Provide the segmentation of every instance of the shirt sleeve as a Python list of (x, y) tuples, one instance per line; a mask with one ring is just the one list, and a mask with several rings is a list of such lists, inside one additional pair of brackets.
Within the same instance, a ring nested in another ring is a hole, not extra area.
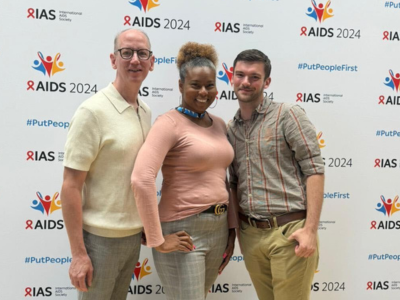
[(299, 164), (302, 171), (305, 175), (324, 174), (324, 163), (321, 156), (321, 152), (317, 140), (315, 128), (308, 118), (303, 109), (300, 106), (297, 105), (289, 107), (284, 123), (285, 137), (292, 151), (294, 151), (296, 160)]
[[(235, 189), (237, 189), (238, 177), (236, 173), (235, 167), (236, 157), (236, 152), (235, 155), (235, 156), (232, 162), (229, 167), (229, 182), (230, 188)], [(235, 138), (232, 133), (229, 133), (231, 124), (233, 122), (232, 120), (228, 122), (227, 129), (228, 133), (227, 134), (228, 140), (232, 146), (234, 151), (235, 153), (234, 143), (234, 141), (233, 141)]]
[(155, 180), (158, 172), (168, 152), (177, 142), (176, 127), (176, 123), (168, 115), (164, 115), (157, 118), (148, 135), (144, 144), (139, 151), (132, 174), (131, 183), (138, 211), (144, 227), (148, 247), (157, 247), (165, 242), (162, 232), (158, 208), (157, 193)]
[(64, 166), (81, 171), (88, 171), (92, 163), (96, 158), (100, 148), (101, 136), (98, 121), (91, 111), (81, 106), (76, 112), (71, 122), (70, 128), (68, 132), (67, 139), (65, 146), (65, 151)]

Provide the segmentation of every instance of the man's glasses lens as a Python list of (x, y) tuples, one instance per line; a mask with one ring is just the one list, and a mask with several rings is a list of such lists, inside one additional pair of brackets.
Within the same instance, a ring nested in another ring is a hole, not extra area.
[(135, 51), (137, 54), (137, 56), (139, 60), (148, 60), (151, 56), (152, 52), (149, 50), (145, 49), (141, 49), (135, 50), (128, 48), (121, 48), (123, 49), (118, 49), (122, 58), (127, 60), (132, 58)]

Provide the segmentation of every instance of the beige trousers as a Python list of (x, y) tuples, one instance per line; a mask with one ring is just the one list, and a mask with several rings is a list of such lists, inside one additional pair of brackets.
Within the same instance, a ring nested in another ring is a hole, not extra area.
[(287, 238), (296, 230), (303, 227), (305, 220), (301, 220), (288, 223), (280, 227), (269, 229), (259, 229), (251, 226), (243, 222), (240, 223), (240, 238), (245, 264), (257, 293), (259, 299), (264, 300), (308, 300), (310, 296), (311, 286), (314, 274), (318, 265), (319, 255), (319, 248), (311, 257), (305, 258), (300, 258), (295, 255), (295, 251), (296, 241), (289, 241)]

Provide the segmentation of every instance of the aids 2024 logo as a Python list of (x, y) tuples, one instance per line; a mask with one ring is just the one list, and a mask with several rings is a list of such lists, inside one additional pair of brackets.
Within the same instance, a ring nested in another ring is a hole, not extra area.
[(91, 94), (97, 92), (97, 86), (95, 83), (94, 85), (86, 83), (75, 83), (73, 82), (69, 83), (57, 81), (53, 80), (54, 75), (57, 78), (62, 78), (58, 75), (61, 73), (63, 74), (66, 69), (65, 65), (61, 58), (61, 53), (59, 52), (53, 56), (49, 55), (45, 55), (40, 51), (38, 51), (33, 61), (32, 69), (36, 71), (35, 74), (39, 74), (40, 72), (44, 76), (52, 79), (51, 81), (43, 81), (41, 80), (37, 81), (31, 80), (27, 81), (27, 91), (46, 92), (59, 92), (61, 93), (68, 92), (76, 94)]
[[(41, 212), (41, 214), (47, 217), (51, 215), (56, 211), (61, 209), (61, 199), (59, 199), (59, 193), (55, 192), (52, 196), (48, 195), (43, 196), (39, 191), (36, 194), (36, 199), (32, 200), (31, 209)], [(57, 220), (50, 219), (50, 218), (42, 220), (27, 220), (25, 226), (25, 230), (60, 230), (64, 228), (63, 220), (60, 218), (61, 216), (59, 215), (59, 219)]]
[[(383, 217), (391, 218), (396, 213), (400, 210), (400, 204), (398, 201), (399, 198), (397, 194), (393, 199), (388, 198), (387, 201), (383, 195), (380, 198), (380, 202), (377, 203), (375, 210), (381, 213), (385, 216)], [(372, 230), (396, 230), (400, 229), (400, 220), (394, 221), (392, 220), (378, 221), (372, 220), (370, 228)]]
[(135, 17), (128, 15), (123, 16), (124, 21), (123, 25), (126, 26), (145, 28), (151, 28), (182, 31), (186, 30), (190, 30), (190, 20), (184, 19), (178, 19), (163, 17), (162, 19), (157, 17), (153, 18), (146, 16), (137, 16), (137, 9), (139, 9), (142, 13), (146, 14), (154, 8), (161, 6), (161, 0), (157, 1), (153, 0), (130, 0), (126, 2), (131, 6), (129, 7), (135, 6)]
[(398, 95), (398, 94), (400, 90), (400, 73), (398, 72), (395, 74), (391, 68), (388, 72), (389, 76), (386, 76), (384, 81), (384, 85), (391, 89), (394, 94), (395, 92), (395, 95), (381, 95), (377, 98), (379, 99), (378, 104), (381, 105), (400, 105), (400, 95)]
[[(312, 27), (302, 26), (300, 30), (300, 36), (310, 37), (327, 38), (352, 39), (360, 39), (361, 33), (359, 29), (345, 28), (337, 28), (320, 26), (316, 27)], [(311, 0), (311, 6), (308, 7), (305, 15), (314, 20), (314, 22), (321, 24), (330, 19), (334, 17), (334, 11), (332, 3), (330, 0), (324, 3), (319, 3), (317, 4), (315, 0)]]

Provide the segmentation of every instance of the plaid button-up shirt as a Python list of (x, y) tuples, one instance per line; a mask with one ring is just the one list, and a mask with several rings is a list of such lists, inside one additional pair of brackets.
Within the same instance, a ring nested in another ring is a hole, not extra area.
[(236, 189), (240, 208), (244, 214), (260, 219), (275, 215), (306, 209), (306, 180), (309, 175), (324, 173), (324, 165), (316, 136), (315, 129), (302, 108), (296, 105), (285, 103), (275, 103), (266, 96), (259, 107), (253, 112), (250, 125), (246, 126), (240, 116), (240, 109), (228, 124), (228, 138), (234, 149), (235, 157), (230, 167), (230, 182), (231, 188)]

